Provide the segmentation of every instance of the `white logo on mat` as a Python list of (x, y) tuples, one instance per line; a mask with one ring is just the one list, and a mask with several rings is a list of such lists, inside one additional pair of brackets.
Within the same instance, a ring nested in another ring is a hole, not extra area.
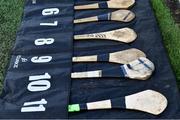
[(29, 60), (25, 58), (21, 58), (21, 60), (23, 63), (28, 61)]
[(18, 68), (20, 59), (21, 59), (21, 55), (18, 55), (16, 58), (13, 68)]
[(24, 58), (23, 59), (21, 55), (18, 55), (15, 60), (15, 62), (13, 68), (18, 68), (19, 66), (20, 61), (21, 62), (24, 63), (28, 61), (28, 59)]

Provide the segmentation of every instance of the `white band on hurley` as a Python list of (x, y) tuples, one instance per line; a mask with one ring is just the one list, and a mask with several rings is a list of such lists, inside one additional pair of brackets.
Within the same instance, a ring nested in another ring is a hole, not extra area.
[(91, 78), (102, 77), (102, 71), (100, 70), (98, 70), (96, 71), (82, 72), (76, 72), (71, 74), (71, 78)]

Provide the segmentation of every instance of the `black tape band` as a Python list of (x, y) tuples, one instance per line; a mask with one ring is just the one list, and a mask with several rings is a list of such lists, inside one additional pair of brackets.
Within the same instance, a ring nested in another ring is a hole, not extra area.
[(108, 8), (108, 6), (107, 2), (103, 2), (99, 3), (99, 8)]
[(102, 77), (119, 77), (117, 78), (121, 77), (125, 77), (126, 73), (126, 72), (123, 66), (116, 66), (118, 67), (113, 67), (106, 69), (102, 70)]
[(100, 54), (102, 55), (98, 55), (97, 60), (97, 61), (101, 61), (108, 62), (109, 60), (109, 54)]
[(88, 110), (87, 107), (87, 105), (85, 104), (80, 104), (80, 110)]
[(119, 72), (120, 76), (125, 77), (127, 73), (124, 67), (125, 66), (121, 66), (119, 71), (121, 72)]
[(152, 68), (143, 61), (144, 60), (138, 59), (140, 62), (142, 64), (147, 68), (150, 70), (152, 70)]
[(120, 97), (122, 98), (113, 99), (111, 100), (111, 104), (112, 108), (126, 108), (125, 99), (125, 97)]
[(124, 20), (126, 20), (131, 13), (130, 11), (123, 19)]
[(98, 20), (101, 21), (106, 20), (110, 20), (110, 14), (108, 12), (107, 14), (99, 15), (98, 16)]

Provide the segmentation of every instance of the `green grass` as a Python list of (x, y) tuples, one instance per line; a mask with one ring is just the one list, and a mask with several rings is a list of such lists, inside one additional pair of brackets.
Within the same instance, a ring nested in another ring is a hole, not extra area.
[[(23, 1), (25, 0), (0, 0), (0, 90), (1, 90), (5, 72), (5, 69), (9, 60), (10, 56), (10, 52), (15, 40), (16, 36), (16, 32), (19, 24), (23, 10)], [(165, 6), (164, 1), (165, 0), (152, 0), (152, 4), (159, 22), (160, 29), (161, 29), (164, 40), (165, 45), (169, 54), (170, 59), (174, 70), (176, 74), (179, 85), (180, 85), (180, 69), (178, 68), (180, 65), (180, 48), (179, 50), (180, 44), (180, 30), (176, 24), (174, 22), (172, 17), (171, 17), (169, 9)]]
[(179, 28), (177, 23), (176, 25), (172, 17), (169, 9), (166, 5), (164, 1), (166, 0), (152, 0), (152, 4), (158, 21), (159, 25), (160, 28), (163, 36), (164, 43), (168, 53), (170, 60), (172, 66), (175, 74), (176, 74), (177, 80), (178, 85), (180, 86), (180, 68), (179, 70), (180, 64), (180, 28)]
[(5, 70), (10, 57), (10, 53), (14, 42), (16, 37), (16, 30), (17, 32), (18, 25), (20, 22), (21, 17), (23, 9), (23, 1), (25, 0), (0, 0), (0, 91), (2, 88), (2, 82), (4, 78)]

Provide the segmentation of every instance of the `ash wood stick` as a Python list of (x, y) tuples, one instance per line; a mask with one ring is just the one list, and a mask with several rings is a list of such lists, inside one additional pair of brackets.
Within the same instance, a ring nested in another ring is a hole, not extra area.
[(114, 109), (112, 108), (119, 109), (124, 109), (135, 110), (149, 113), (154, 115), (158, 115), (162, 113), (166, 108), (168, 104), (168, 102), (165, 96), (160, 93), (153, 90), (146, 90), (144, 91), (130, 95), (122, 97), (111, 99), (99, 101), (86, 103), (77, 104), (73, 104), (68, 106), (68, 111), (71, 112), (77, 112), (85, 110), (92, 110), (109, 109)]
[(105, 40), (103, 39), (109, 40), (121, 42), (128, 43), (132, 42), (136, 40), (137, 36), (136, 32), (132, 29), (128, 28), (123, 28), (119, 29), (110, 31), (97, 33), (87, 34), (78, 35), (74, 35), (74, 39), (77, 40), (95, 40), (93, 39)]
[(114, 63), (127, 64), (130, 62), (131, 62), (141, 57), (146, 57), (145, 53), (135, 48), (130, 48), (132, 49), (129, 49), (121, 51), (111, 53), (107, 54), (95, 55), (89, 56), (85, 56), (73, 57), (72, 61), (75, 62), (110, 62)]
[(132, 12), (128, 10), (117, 10), (117, 11), (104, 14), (96, 16), (90, 17), (79, 19), (74, 20), (74, 22), (75, 24), (80, 23), (90, 22), (99, 21), (111, 21), (109, 20), (113, 21), (128, 22), (132, 21), (135, 17), (135, 14)]
[(136, 60), (133, 61), (128, 64), (121, 65), (116, 67), (109, 68), (101, 70), (92, 71), (78, 72), (71, 73), (71, 78), (81, 79), (84, 78), (99, 78), (106, 77), (104, 78), (110, 77), (114, 77), (119, 78), (123, 77), (132, 79), (141, 80), (147, 80), (152, 74), (155, 69), (155, 67), (153, 63), (149, 60), (147, 58), (141, 57)]
[(135, 4), (135, 0), (108, 0), (110, 1), (105, 1), (97, 3), (90, 4), (84, 5), (77, 5), (73, 8), (76, 10), (93, 9), (97, 9), (100, 8), (104, 9), (105, 8), (120, 9), (126, 9), (134, 5)]

